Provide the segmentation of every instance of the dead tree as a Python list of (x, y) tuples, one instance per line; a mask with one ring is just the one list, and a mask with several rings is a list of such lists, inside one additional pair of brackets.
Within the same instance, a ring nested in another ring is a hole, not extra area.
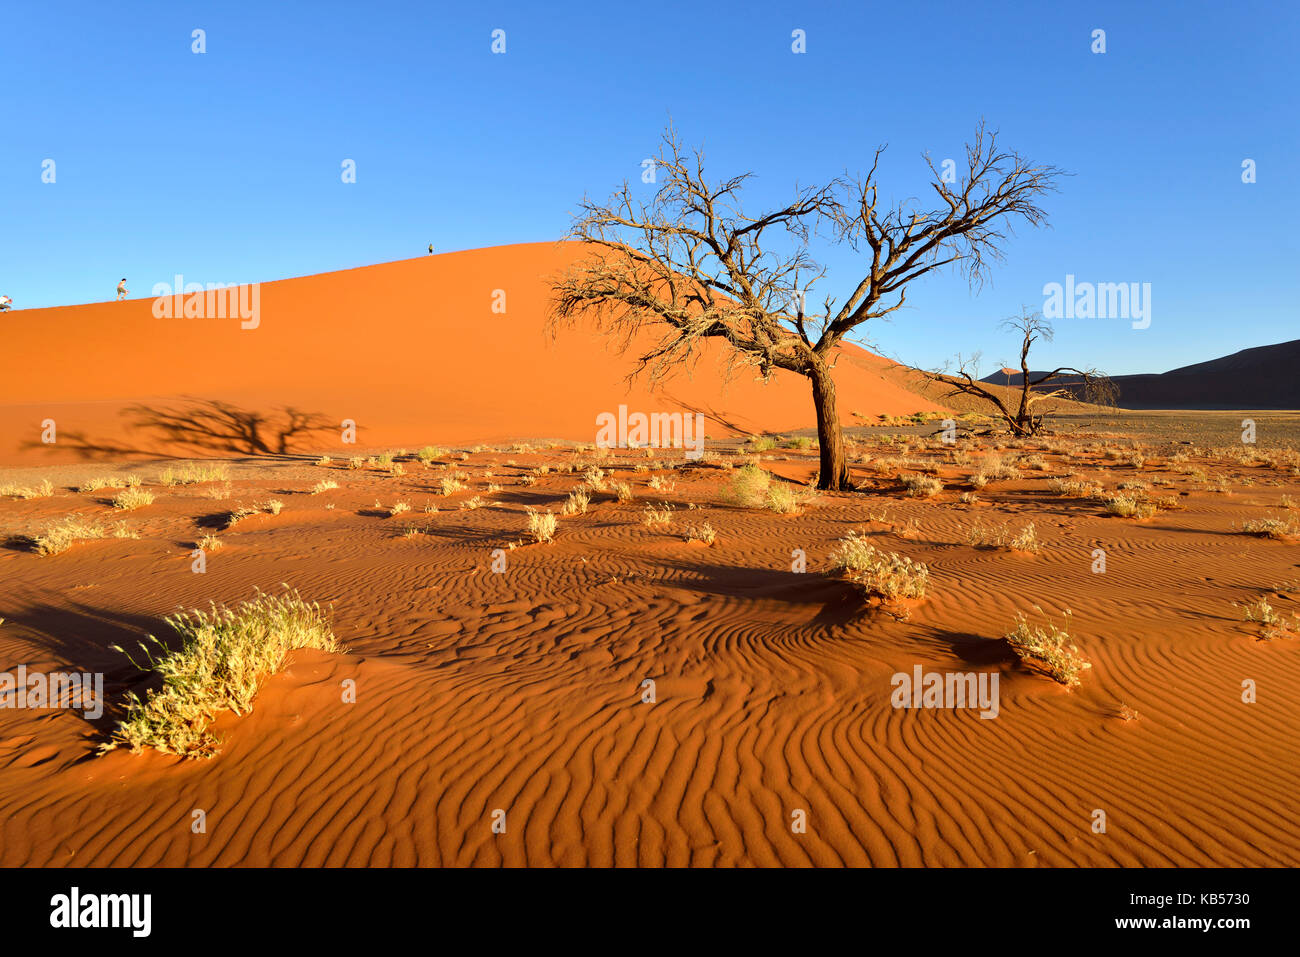
[[(934, 270), (953, 264), (975, 285), (998, 258), (1013, 219), (1040, 226), (1047, 216), (1037, 203), (1063, 173), (1055, 167), (1032, 164), (1014, 152), (999, 151), (995, 135), (981, 125), (965, 151), (964, 170), (944, 176), (927, 155), (936, 202), (929, 210), (913, 199), (887, 207), (878, 200), (876, 172), (884, 147), (877, 149), (866, 178), (837, 179), (825, 186), (797, 189), (790, 204), (754, 217), (743, 214), (738, 197), (750, 173), (713, 183), (705, 180), (702, 151), (685, 155), (670, 125), (654, 168), (662, 183), (648, 204), (635, 198), (627, 183), (603, 205), (584, 198), (569, 237), (590, 246), (591, 254), (555, 282), (550, 328), (590, 315), (627, 344), (643, 330), (656, 334), (655, 344), (640, 356), (632, 375), (647, 371), (654, 381), (680, 366), (690, 367), (704, 341), (715, 339), (725, 343), (729, 374), (739, 366), (755, 368), (766, 381), (779, 368), (810, 379), (820, 442), (819, 489), (850, 489), (833, 372), (841, 342), (852, 330), (903, 307), (908, 284)], [(841, 302), (827, 295), (818, 313), (805, 313), (804, 305), (825, 273), (808, 250), (813, 237), (849, 244), (862, 258), (861, 277)]]
[[(1048, 412), (1036, 413), (1036, 409), (1049, 400), (1070, 399), (1113, 407), (1117, 398), (1117, 390), (1112, 380), (1095, 368), (1084, 370), (1071, 367), (1061, 367), (1035, 375), (1030, 372), (1028, 355), (1035, 340), (1052, 341), (1054, 333), (1051, 324), (1038, 313), (1025, 310), (1020, 317), (1010, 317), (1001, 324), (1002, 328), (1018, 331), (1021, 337), (1019, 393), (1008, 396), (1001, 395), (991, 386), (978, 380), (978, 354), (967, 361), (958, 356), (956, 372), (934, 371), (925, 373), (927, 379), (950, 387), (944, 398), (962, 395), (972, 396), (990, 405), (1003, 420), (1014, 436), (1036, 435), (1044, 428)], [(1068, 383), (1047, 391), (1037, 391), (1039, 387), (1069, 377)]]

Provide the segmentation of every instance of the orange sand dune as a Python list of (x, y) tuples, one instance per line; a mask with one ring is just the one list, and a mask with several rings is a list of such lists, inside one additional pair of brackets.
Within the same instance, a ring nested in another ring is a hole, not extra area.
[[(548, 280), (582, 254), (576, 244), (537, 243), (452, 253), (261, 284), (257, 328), (243, 329), (238, 318), (155, 318), (152, 299), (16, 311), (3, 319), (7, 347), (0, 377), (0, 463), (76, 461), (75, 436), (94, 443), (187, 453), (130, 428), (120, 411), (138, 402), (156, 406), (183, 396), (226, 401), (266, 415), (285, 405), (322, 414), (332, 427), (295, 443), (298, 450), (339, 450), (342, 419), (356, 420), (358, 446), (478, 442), (547, 438), (593, 441), (596, 416), (626, 403), (631, 411), (702, 411), (711, 416), (706, 433), (715, 438), (733, 431), (778, 431), (814, 425), (808, 381), (782, 372), (767, 386), (745, 371), (724, 385), (719, 350), (709, 350), (690, 376), (678, 375), (653, 394), (647, 381), (625, 382), (637, 345), (625, 357), (595, 329), (565, 331), (554, 342), (543, 328), (550, 297)], [(840, 359), (840, 411), (900, 414), (939, 407), (884, 377), (894, 364), (851, 345)], [(39, 446), (44, 419), (55, 419), (59, 442)], [(505, 291), (505, 314), (492, 312), (494, 290)]]

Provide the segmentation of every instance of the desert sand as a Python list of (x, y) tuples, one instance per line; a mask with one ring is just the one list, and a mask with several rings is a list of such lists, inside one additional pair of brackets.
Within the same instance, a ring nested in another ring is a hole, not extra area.
[[(0, 709), (0, 865), (708, 865), (1039, 866), (1298, 865), (1300, 642), (1285, 635), (1267, 640), (1241, 607), (1264, 598), (1286, 619), (1298, 608), (1300, 555), (1295, 538), (1243, 534), (1243, 522), (1296, 515), (1300, 465), (1286, 418), (1259, 414), (1259, 446), (1242, 446), (1232, 416), (1202, 417), (1193, 443), (1127, 418), (1119, 432), (1094, 417), (1072, 422), (1069, 437), (935, 439), (932, 427), (863, 427), (853, 411), (898, 415), (940, 408), (900, 385), (885, 361), (861, 352), (842, 358), (841, 415), (850, 431), (854, 493), (811, 493), (789, 515), (728, 500), (741, 467), (754, 464), (780, 485), (807, 489), (818, 453), (795, 440), (748, 446), (723, 427), (807, 436), (811, 410), (802, 381), (718, 383), (708, 366), (658, 396), (623, 383), (628, 364), (594, 335), (546, 342), (542, 277), (569, 253), (549, 244), (447, 255), (265, 285), (260, 328), (159, 326), (145, 301), (13, 313), (16, 353), (55, 342), (72, 374), (54, 379), (35, 362), (2, 377), (6, 496), (0, 502), (0, 669), (103, 671), (109, 709), (94, 721), (75, 711)], [(343, 655), (301, 650), (263, 688), (250, 714), (219, 716), (220, 754), (194, 761), (151, 751), (98, 754), (129, 692), (146, 693), (151, 681), (112, 647), (170, 633), (162, 618), (180, 609), (240, 601), (285, 585), (331, 608)], [(122, 407), (184, 395), (218, 398), (257, 410), (289, 404), (364, 426), (356, 447), (321, 432), (287, 455), (218, 455), (224, 478), (167, 486), (156, 438), (122, 429)], [(713, 410), (706, 455), (591, 448), (594, 415), (618, 405)], [(878, 604), (832, 570), (830, 552), (851, 529), (931, 569), (925, 599)], [(1018, 612), (1059, 620), (1066, 609), (1089, 671), (1072, 691), (1019, 661), (1003, 638)], [(893, 708), (890, 678), (914, 670), (997, 673), (1001, 713)], [(121, 532), (39, 556), (26, 538), (73, 513)], [(141, 449), (86, 458), (72, 446), (26, 447), (48, 415), (67, 433)], [(587, 513), (560, 516), (553, 543), (528, 538), (527, 509), (558, 512), (579, 483), (593, 490)], [(154, 501), (129, 511), (112, 507), (115, 487), (80, 492), (90, 478), (136, 474)], [(1038, 550), (973, 545), (978, 531), (1033, 524)], [(1159, 504), (1146, 519), (1108, 514), (1101, 498), (1054, 479)], [(231, 511), (275, 500), (283, 506), (228, 525)], [(905, 479), (933, 476), (943, 488), (918, 498)], [(489, 312), (492, 288), (509, 288), (506, 316)], [(209, 539), (204, 574), (192, 572), (192, 550)], [(717, 533), (712, 545), (687, 538), (706, 523)], [(664, 511), (668, 521), (647, 525), (647, 506)]]

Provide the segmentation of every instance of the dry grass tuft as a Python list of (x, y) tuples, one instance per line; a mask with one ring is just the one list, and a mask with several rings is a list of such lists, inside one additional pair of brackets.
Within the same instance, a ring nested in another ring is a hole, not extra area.
[(1293, 612), (1289, 621), (1274, 609), (1266, 598), (1262, 597), (1253, 602), (1242, 606), (1245, 621), (1260, 624), (1260, 640), (1270, 640), (1278, 638), (1294, 638), (1300, 630), (1300, 614)]
[(562, 509), (564, 515), (569, 516), (587, 513), (590, 501), (590, 494), (585, 486), (580, 485), (570, 492)]
[(923, 598), (929, 585), (929, 569), (925, 564), (897, 554), (877, 549), (862, 534), (851, 532), (840, 540), (831, 557), (833, 566), (869, 596), (887, 600), (902, 598)]
[(98, 476), (87, 479), (79, 486), (78, 491), (85, 493), (91, 493), (108, 488), (126, 488), (126, 480), (118, 476)]
[(127, 713), (101, 752), (125, 745), (136, 753), (147, 747), (186, 757), (208, 757), (216, 753), (218, 742), (207, 729), (218, 711), (229, 710), (240, 716), (251, 710), (255, 697), (267, 677), (282, 669), (291, 650), (308, 647), (335, 653), (343, 650), (333, 635), (328, 617), (316, 603), (306, 603), (293, 591), (279, 597), (261, 594), (232, 608), (212, 604), (209, 611), (196, 610), (165, 619), (181, 638), (181, 647), (174, 652), (151, 634), (148, 645), (141, 641), (145, 664), (131, 664), (162, 676), (162, 686), (142, 701), (134, 692), (127, 696)]
[(666, 502), (661, 502), (658, 508), (648, 503), (645, 507), (643, 514), (643, 524), (649, 527), (653, 527), (670, 524), (673, 517), (674, 507)]
[(118, 493), (113, 499), (111, 503), (114, 508), (125, 510), (133, 510), (153, 503), (155, 495), (143, 489), (135, 487), (129, 487)]
[(275, 499), (259, 505), (249, 506), (239, 506), (229, 513), (224, 528), (229, 529), (240, 522), (255, 515), (267, 513), (278, 516), (283, 507), (283, 502)]
[(923, 475), (908, 475), (901, 478), (902, 483), (907, 490), (910, 497), (932, 497), (939, 494), (943, 489), (943, 485), (938, 479)]
[(1094, 497), (1101, 493), (1102, 487), (1097, 483), (1080, 480), (1064, 479), (1054, 479), (1048, 483), (1049, 490), (1054, 494), (1075, 497), (1089, 498)]
[(802, 508), (813, 496), (812, 492), (804, 488), (783, 483), (769, 485), (765, 503), (766, 508), (779, 514), (793, 514), (799, 512)]
[(1104, 507), (1107, 514), (1128, 518), (1143, 519), (1149, 518), (1156, 513), (1157, 508), (1154, 504), (1131, 495), (1114, 494), (1104, 499)]
[(451, 476), (445, 476), (440, 479), (438, 484), (440, 492), (444, 497), (451, 495), (466, 488), (466, 484), (458, 478)]
[(195, 463), (165, 468), (159, 475), (159, 484), (169, 487), (224, 481), (229, 477), (228, 465), (216, 463)]
[(42, 481), (40, 485), (33, 487), (10, 485), (0, 486), (0, 496), (13, 497), (23, 499), (44, 498), (53, 496), (54, 487), (51, 481), (47, 479)]
[(538, 512), (531, 508), (527, 508), (528, 520), (528, 531), (536, 543), (548, 543), (553, 541), (558, 525), (558, 517), (550, 511), (544, 513)]
[(78, 542), (102, 538), (106, 537), (107, 531), (97, 524), (85, 521), (76, 514), (47, 527), (44, 531), (27, 540), (34, 550), (42, 556), (60, 554)]
[(811, 497), (811, 493), (805, 489), (780, 482), (773, 482), (772, 477), (767, 471), (753, 464), (747, 464), (734, 471), (730, 482), (722, 497), (725, 502), (748, 508), (762, 507), (781, 514), (797, 513)]
[(727, 490), (723, 496), (725, 500), (744, 507), (759, 507), (764, 503), (771, 483), (771, 477), (768, 472), (754, 465), (750, 464), (735, 470)]
[(683, 533), (684, 540), (688, 542), (695, 541), (699, 541), (706, 545), (711, 546), (716, 542), (716, 532), (710, 524), (706, 522), (698, 527), (693, 525), (687, 527)]
[(976, 488), (983, 488), (989, 481), (1016, 479), (1020, 477), (1020, 472), (1014, 465), (1006, 461), (999, 454), (989, 454), (983, 461), (979, 470), (971, 479)]
[[(1058, 628), (1049, 618), (1043, 626), (1030, 625), (1023, 611), (1017, 615), (1015, 628), (1004, 636), (1012, 649), (1022, 661), (1071, 689), (1080, 684), (1082, 672), (1091, 668), (1091, 664), (1072, 641), (1068, 630), (1071, 612), (1066, 609), (1063, 625)], [(1041, 613), (1042, 609), (1035, 605), (1035, 610)]]
[(1036, 553), (1040, 550), (1040, 544), (1037, 537), (1035, 524), (1031, 522), (1018, 532), (1013, 532), (1009, 525), (1000, 525), (988, 527), (978, 524), (971, 527), (967, 534), (967, 543), (978, 549), (989, 549), (1006, 548), (1017, 551)]
[(1272, 516), (1261, 519), (1248, 520), (1243, 523), (1241, 531), (1245, 534), (1277, 540), (1286, 540), (1300, 535), (1300, 524), (1293, 519)]

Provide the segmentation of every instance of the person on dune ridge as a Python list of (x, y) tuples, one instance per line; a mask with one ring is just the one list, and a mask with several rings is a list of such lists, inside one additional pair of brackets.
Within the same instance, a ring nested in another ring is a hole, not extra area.
[(0, 295), (0, 311), (7, 311), (11, 309), (12, 303), (12, 298), (5, 295)]
[(129, 294), (129, 290), (125, 287), (126, 279), (122, 278), (117, 287), (117, 295), (116, 300), (121, 301), (125, 300)]

